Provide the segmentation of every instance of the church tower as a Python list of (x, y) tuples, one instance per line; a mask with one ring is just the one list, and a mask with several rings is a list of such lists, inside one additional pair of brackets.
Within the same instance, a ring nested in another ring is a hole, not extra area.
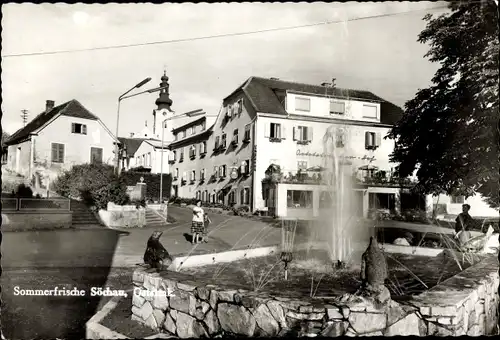
[(157, 138), (161, 138), (161, 123), (166, 117), (168, 113), (173, 113), (171, 107), (173, 102), (169, 96), (169, 85), (168, 81), (169, 79), (166, 74), (166, 70), (164, 70), (164, 73), (161, 79), (160, 87), (163, 87), (159, 94), (159, 96), (154, 103), (158, 106), (153, 112), (153, 135), (157, 137)]

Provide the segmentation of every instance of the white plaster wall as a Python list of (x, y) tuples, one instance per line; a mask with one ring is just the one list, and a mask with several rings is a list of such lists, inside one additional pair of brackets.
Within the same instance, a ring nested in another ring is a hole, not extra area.
[[(480, 195), (476, 195), (466, 199), (464, 203), (469, 204), (471, 207), (469, 214), (474, 217), (499, 217), (499, 210), (489, 207), (487, 203), (483, 199)], [(440, 195), (438, 196), (433, 196), (432, 199), (433, 204), (446, 204), (447, 212), (448, 214), (457, 215), (462, 212), (462, 203), (451, 203), (451, 197), (446, 195)]]

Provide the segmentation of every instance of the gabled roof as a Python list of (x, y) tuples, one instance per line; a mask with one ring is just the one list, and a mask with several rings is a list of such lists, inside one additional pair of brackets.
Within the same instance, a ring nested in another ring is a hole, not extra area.
[(43, 112), (38, 115), (24, 127), (15, 132), (6, 142), (5, 144), (10, 145), (14, 144), (26, 138), (31, 134), (43, 127), (59, 114), (62, 115), (92, 120), (99, 120), (99, 118), (86, 109), (83, 105), (74, 99), (63, 104), (57, 106), (48, 112)]
[(206, 121), (206, 116), (201, 116), (203, 117), (187, 122), (187, 123), (176, 128), (172, 129), (172, 133), (174, 134), (189, 127), (194, 126), (203, 122), (204, 121)]
[(275, 79), (271, 79), (259, 77), (250, 77), (247, 81), (230, 94), (225, 100), (234, 95), (237, 91), (242, 90), (249, 99), (256, 112), (280, 114), (287, 114), (284, 105), (279, 99), (288, 91), (325, 96), (337, 98), (348, 98), (376, 102), (381, 104), (381, 123), (388, 124), (393, 124), (399, 120), (403, 114), (403, 110), (394, 104), (387, 101), (371, 92), (362, 90), (345, 89), (336, 87), (329, 87), (318, 85), (306, 84)]
[(180, 140), (172, 142), (168, 147), (171, 151), (172, 150), (191, 144), (192, 142), (196, 142), (200, 139), (202, 139), (209, 136), (213, 131), (213, 129), (215, 125), (215, 123), (208, 128), (194, 135), (189, 136)]
[(144, 138), (132, 138), (118, 137), (119, 141), (126, 150), (127, 154), (129, 157), (133, 156), (140, 146), (144, 140), (147, 140)]

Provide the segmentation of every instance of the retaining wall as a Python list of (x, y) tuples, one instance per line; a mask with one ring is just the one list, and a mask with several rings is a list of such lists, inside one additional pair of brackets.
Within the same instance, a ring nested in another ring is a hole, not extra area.
[(496, 257), (491, 257), (411, 300), (400, 304), (393, 301), (384, 306), (376, 306), (370, 299), (348, 296), (330, 300), (293, 297), (293, 293), (276, 296), (235, 288), (228, 285), (212, 285), (197, 281), (195, 277), (179, 272), (148, 273), (142, 268), (135, 271), (133, 277), (134, 286), (132, 318), (156, 330), (183, 338), (208, 336), (213, 337), (223, 334), (234, 334), (252, 336), (322, 335), (332, 337), (346, 335), (352, 336), (371, 335), (387, 336), (398, 335), (490, 335), (495, 331), (498, 320), (498, 265)]
[(22, 211), (2, 212), (2, 222), (1, 231), (7, 231), (37, 230), (71, 228), (72, 226), (72, 211)]
[(116, 205), (111, 202), (109, 202), (106, 210), (100, 210), (98, 214), (100, 219), (105, 226), (110, 227), (144, 227), (146, 224), (146, 219), (145, 215), (146, 211), (143, 207), (138, 208), (134, 205), (128, 205), (122, 206)]

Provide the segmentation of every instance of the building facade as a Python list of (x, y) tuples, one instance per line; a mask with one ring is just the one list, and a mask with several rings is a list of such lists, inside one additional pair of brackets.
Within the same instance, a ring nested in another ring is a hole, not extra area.
[(115, 159), (114, 148), (116, 138), (98, 117), (93, 114), (75, 99), (55, 107), (53, 101), (47, 100), (46, 109), (24, 127), (13, 134), (6, 142), (8, 153), (6, 167), (30, 179), (37, 174), (43, 174), (43, 177), (55, 178), (62, 170), (66, 170), (77, 164), (92, 163), (100, 163), (113, 164)]

